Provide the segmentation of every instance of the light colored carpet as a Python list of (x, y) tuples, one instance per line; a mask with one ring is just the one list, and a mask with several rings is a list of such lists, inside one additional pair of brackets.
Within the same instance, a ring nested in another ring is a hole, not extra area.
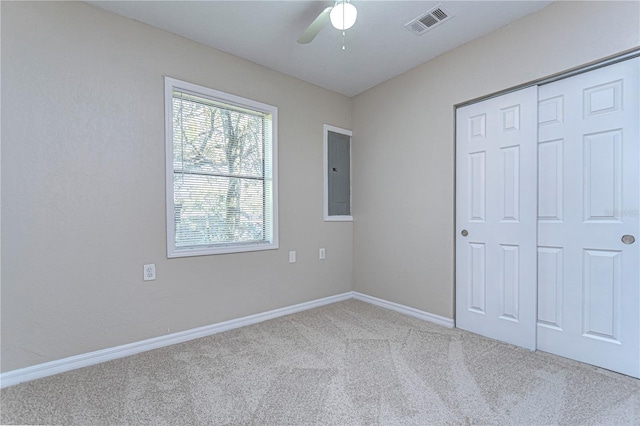
[(332, 425), (553, 424), (640, 424), (640, 381), (600, 369), (543, 353), (534, 353), (455, 329), (447, 329), (355, 300), (349, 300), (204, 338), (7, 388), (1, 391), (1, 423), (6, 424), (136, 424), (171, 425), (223, 424), (246, 425), (297, 425), (320, 424)]

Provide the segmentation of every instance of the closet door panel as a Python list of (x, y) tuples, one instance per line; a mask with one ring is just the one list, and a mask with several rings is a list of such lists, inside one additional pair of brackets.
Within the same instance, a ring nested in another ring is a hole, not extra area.
[[(639, 93), (640, 59), (636, 58), (539, 87), (538, 200), (538, 343), (539, 349), (640, 378), (640, 254), (638, 242), (629, 243), (640, 231), (639, 205), (640, 199), (640, 124)], [(552, 253), (562, 253), (561, 257), (555, 259)]]
[(456, 325), (460, 328), (530, 349), (535, 349), (536, 287), (536, 166), (537, 88), (530, 88), (458, 109), (457, 114), (457, 201), (456, 228)]

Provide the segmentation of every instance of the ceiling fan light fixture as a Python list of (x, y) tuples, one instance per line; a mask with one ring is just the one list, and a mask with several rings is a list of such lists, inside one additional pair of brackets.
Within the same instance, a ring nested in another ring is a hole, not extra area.
[(335, 5), (332, 9), (330, 13), (330, 19), (332, 24), (336, 29), (341, 30), (346, 30), (352, 27), (356, 21), (357, 13), (355, 6), (354, 6), (346, 0), (338, 0)]

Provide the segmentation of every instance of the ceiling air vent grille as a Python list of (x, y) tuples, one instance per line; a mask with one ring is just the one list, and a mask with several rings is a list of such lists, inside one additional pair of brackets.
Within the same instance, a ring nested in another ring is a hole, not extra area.
[(453, 17), (441, 4), (438, 5), (426, 13), (411, 21), (405, 25), (406, 28), (417, 35), (421, 35)]
[(420, 19), (419, 20), (420, 23), (424, 24), (428, 29), (439, 22), (437, 18), (430, 14), (427, 14), (427, 15)]

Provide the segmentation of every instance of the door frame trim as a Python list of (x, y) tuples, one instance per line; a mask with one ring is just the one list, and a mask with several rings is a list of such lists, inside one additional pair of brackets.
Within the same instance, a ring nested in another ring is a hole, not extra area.
[(533, 86), (538, 86), (554, 82), (563, 79), (571, 77), (611, 65), (638, 57), (640, 57), (640, 48), (635, 48), (628, 51), (604, 58), (557, 73), (519, 85), (515, 86), (477, 98), (454, 105), (454, 110), (463, 107), (516, 91)]

